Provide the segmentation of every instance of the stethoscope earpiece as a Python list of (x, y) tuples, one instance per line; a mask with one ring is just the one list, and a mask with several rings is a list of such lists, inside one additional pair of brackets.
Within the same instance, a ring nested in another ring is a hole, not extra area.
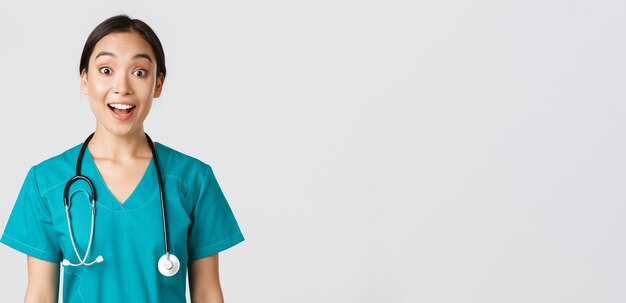
[(104, 260), (102, 256), (98, 256), (94, 261), (87, 263), (85, 263), (85, 260), (81, 260), (81, 263), (75, 264), (74, 264), (68, 261), (70, 260), (64, 259), (63, 258), (62, 265), (65, 266), (71, 266), (75, 267), (83, 265), (88, 266), (90, 266), (94, 264), (103, 262), (103, 260)]

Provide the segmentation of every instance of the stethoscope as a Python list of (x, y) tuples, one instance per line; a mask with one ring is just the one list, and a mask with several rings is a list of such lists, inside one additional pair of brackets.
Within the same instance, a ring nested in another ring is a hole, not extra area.
[[(93, 138), (94, 132), (83, 143), (78, 156), (76, 167), (76, 175), (66, 183), (64, 191), (64, 201), (66, 216), (70, 238), (73, 248), (79, 263), (74, 264), (65, 259), (61, 263), (65, 266), (89, 266), (105, 261), (101, 255), (91, 262), (86, 262), (89, 254), (93, 238), (96, 206), (96, 194), (94, 186), (90, 179), (81, 174), (81, 169), (83, 156), (89, 142)], [(91, 210), (91, 225), (89, 241), (87, 248), (83, 257), (80, 256), (74, 239), (71, 225), (71, 221), (69, 213), (69, 204), (68, 193), (71, 185), (78, 180), (82, 180), (87, 183), (91, 192), (90, 198)], [(179, 259), (175, 255), (170, 253), (168, 244), (167, 221), (161, 172), (158, 162), (156, 153), (153, 142), (149, 136), (145, 134), (147, 140), (151, 150), (158, 178), (162, 215), (165, 253), (158, 261), (157, 265), (159, 272), (165, 276), (173, 276), (178, 272), (180, 265)]]

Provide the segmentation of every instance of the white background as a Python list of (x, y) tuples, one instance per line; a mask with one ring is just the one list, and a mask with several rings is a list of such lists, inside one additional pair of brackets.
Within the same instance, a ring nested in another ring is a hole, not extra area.
[[(247, 240), (221, 254), (222, 287), (229, 302), (626, 302), (626, 189), (625, 133), (626, 1), (462, 1), (411, 1), (297, 0), (184, 2), (126, 1), (21, 2), (1, 0), (0, 9), (0, 87), (2, 155), (0, 159), (0, 224), (4, 227), (28, 168), (81, 142), (96, 126), (86, 96), (80, 95), (78, 65), (84, 41), (95, 25), (115, 14), (126, 13), (151, 25), (164, 43), (168, 75), (162, 97), (156, 100), (145, 129), (154, 139), (211, 164)], [(21, 302), (26, 286), (26, 257), (2, 244), (0, 251), (3, 267), (0, 282), (3, 302)]]

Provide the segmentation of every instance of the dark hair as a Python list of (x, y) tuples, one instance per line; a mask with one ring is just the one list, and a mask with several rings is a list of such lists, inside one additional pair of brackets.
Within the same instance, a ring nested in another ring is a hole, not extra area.
[(89, 59), (98, 41), (110, 33), (125, 32), (138, 32), (152, 48), (156, 56), (157, 68), (156, 76), (163, 74), (164, 78), (166, 74), (165, 57), (162, 45), (158, 37), (152, 29), (145, 23), (138, 19), (132, 19), (126, 15), (118, 15), (109, 18), (98, 25), (91, 33), (87, 39), (84, 46), (80, 61), (79, 70), (81, 74), (83, 70), (87, 73), (88, 67)]

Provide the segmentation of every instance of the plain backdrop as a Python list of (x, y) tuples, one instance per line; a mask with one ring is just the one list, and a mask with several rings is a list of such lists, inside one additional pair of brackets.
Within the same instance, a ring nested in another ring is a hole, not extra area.
[[(28, 168), (83, 141), (96, 125), (86, 97), (79, 92), (78, 62), (86, 37), (97, 24), (114, 14), (125, 13), (151, 24), (164, 44), (168, 73), (162, 97), (157, 99), (144, 126), (152, 138), (211, 164), (247, 240), (220, 254), (222, 285), (227, 302), (626, 302), (626, 163), (625, 159), (626, 1), (551, 0), (431, 0), (358, 1), (354, 0), (178, 1), (19, 2), (2, 0), (0, 7), (0, 88), (2, 155), (0, 159), (0, 224), (3, 229)], [(2, 245), (1, 297), (4, 302), (21, 302), (26, 286), (26, 256)]]

